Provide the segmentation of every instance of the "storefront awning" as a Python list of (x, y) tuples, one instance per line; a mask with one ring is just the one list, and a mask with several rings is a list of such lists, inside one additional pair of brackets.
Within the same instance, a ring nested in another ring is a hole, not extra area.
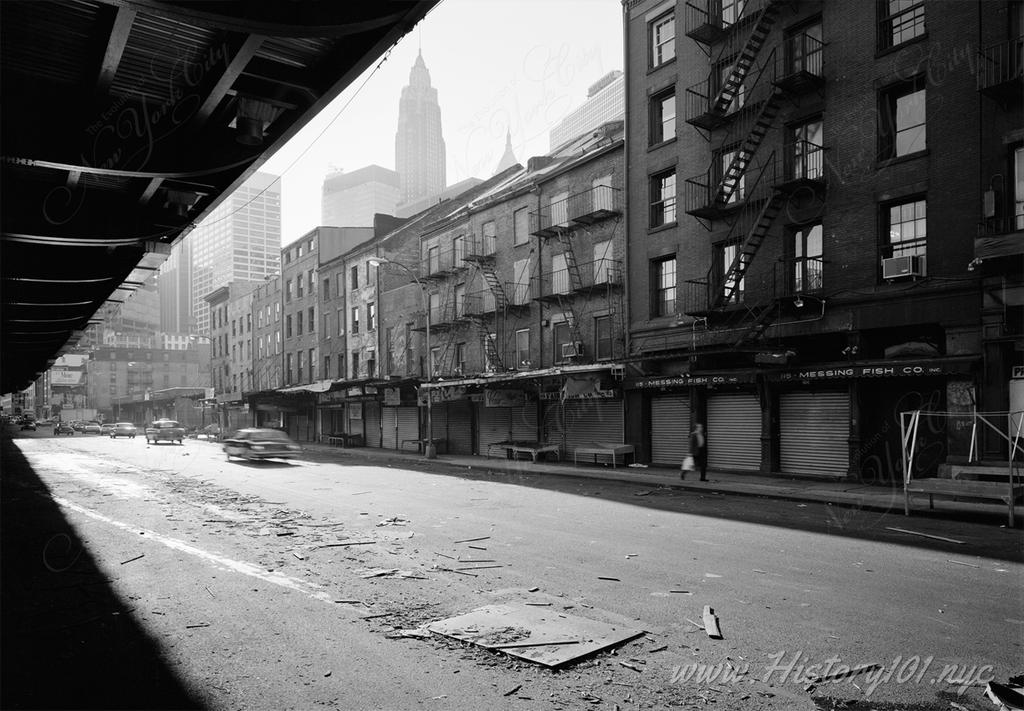
[(335, 381), (329, 380), (322, 380), (313, 383), (285, 388), (278, 389), (276, 392), (285, 394), (306, 392), (313, 393), (321, 393), (330, 390)]
[(507, 385), (525, 381), (546, 378), (624, 368), (623, 364), (613, 363), (601, 363), (572, 366), (564, 366), (535, 370), (510, 372), (456, 379), (450, 379), (424, 383), (419, 387), (426, 389), (451, 388), (457, 386), (483, 386), (495, 384)]
[(970, 373), (980, 361), (980, 356), (949, 356), (951, 357), (907, 360), (882, 360), (814, 365), (799, 369), (790, 369), (783, 371), (766, 371), (766, 377), (773, 381), (804, 381), (839, 380), (855, 378), (876, 378), (937, 376)]

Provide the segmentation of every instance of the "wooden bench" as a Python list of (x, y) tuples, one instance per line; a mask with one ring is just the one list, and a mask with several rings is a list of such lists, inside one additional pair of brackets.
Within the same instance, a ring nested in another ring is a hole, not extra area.
[(362, 446), (363, 442), (363, 436), (360, 434), (337, 433), (326, 436), (329, 444), (339, 446), (343, 448), (358, 446)]
[(973, 499), (987, 501), (998, 501), (1006, 504), (1008, 508), (1008, 526), (1014, 527), (1014, 507), (1016, 502), (1024, 497), (1024, 484), (1015, 484), (1011, 487), (1008, 483), (932, 478), (912, 480), (904, 483), (905, 503), (905, 515), (910, 515), (910, 494), (927, 494), (929, 498), (929, 508), (934, 508), (934, 495), (945, 496), (961, 499)]
[(486, 455), (488, 458), (494, 455), (495, 450), (503, 453), (506, 458), (510, 459), (514, 458), (519, 454), (529, 454), (534, 463), (539, 455), (553, 455), (560, 460), (560, 445), (536, 441), (499, 441), (487, 445)]
[[(425, 447), (429, 440), (426, 438), (410, 438), (402, 440), (401, 445), (401, 449), (406, 449), (407, 444), (412, 444), (416, 446), (417, 451), (421, 453), (424, 451)], [(442, 438), (433, 438), (433, 444), (435, 445), (436, 451), (441, 452), (442, 448), (445, 446), (446, 440)]]
[(593, 463), (596, 464), (599, 456), (610, 458), (613, 468), (617, 468), (617, 462), (620, 457), (625, 464), (625, 456), (635, 454), (635, 449), (633, 445), (623, 444), (604, 444), (593, 442), (588, 445), (583, 447), (578, 447), (574, 449), (574, 466), (578, 465), (578, 460), (580, 455), (593, 457)]

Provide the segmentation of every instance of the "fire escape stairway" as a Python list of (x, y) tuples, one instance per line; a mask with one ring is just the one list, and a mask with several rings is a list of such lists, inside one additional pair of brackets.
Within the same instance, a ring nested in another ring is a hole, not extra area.
[[(736, 97), (768, 37), (777, 17), (778, 7), (778, 0), (766, 0), (765, 4), (755, 22), (727, 78), (717, 96), (713, 105), (715, 112), (724, 115)], [(728, 51), (728, 44), (722, 51)]]
[(717, 309), (736, 300), (744, 276), (764, 239), (783, 206), (783, 194), (773, 190), (770, 196), (766, 198), (753, 224), (738, 247), (737, 252), (730, 266), (722, 276), (721, 288), (716, 291), (717, 295), (713, 304)]
[(580, 333), (580, 320), (574, 306), (574, 295), (580, 292), (583, 284), (581, 275), (573, 246), (571, 231), (566, 229), (558, 229), (558, 241), (562, 245), (568, 279), (568, 293), (556, 292), (557, 304), (569, 326), (571, 339), (574, 342), (581, 340)]
[(480, 262), (480, 269), (486, 284), (495, 298), (495, 304), (497, 309), (504, 309), (508, 304), (508, 300), (507, 295), (495, 271), (493, 264), (489, 262)]
[(729, 203), (750, 163), (771, 127), (779, 111), (782, 92), (775, 87), (761, 106), (755, 118), (751, 129), (736, 152), (728, 167), (724, 172), (712, 202), (721, 205)]

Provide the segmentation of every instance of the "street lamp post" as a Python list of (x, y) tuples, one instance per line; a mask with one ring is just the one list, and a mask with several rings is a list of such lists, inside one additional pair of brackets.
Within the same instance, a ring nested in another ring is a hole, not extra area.
[[(428, 384), (432, 382), (434, 377), (434, 366), (431, 345), (431, 317), (429, 299), (426, 287), (415, 272), (407, 266), (401, 263), (393, 261), (386, 257), (375, 257), (368, 260), (369, 264), (379, 268), (383, 265), (392, 265), (405, 271), (420, 288), (426, 317), (426, 348)], [(432, 418), (432, 390), (428, 387), (426, 392), (427, 400), (427, 436), (424, 448), (424, 454), (427, 459), (435, 459), (437, 455), (433, 437)]]

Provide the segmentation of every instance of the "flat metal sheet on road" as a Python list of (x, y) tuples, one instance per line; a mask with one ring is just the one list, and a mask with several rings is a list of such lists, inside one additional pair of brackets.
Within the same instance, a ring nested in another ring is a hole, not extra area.
[(509, 603), (482, 607), (462, 615), (433, 622), (425, 627), (432, 632), (501, 652), (550, 667), (556, 667), (642, 635), (643, 631), (609, 624), (548, 609), (541, 609), (518, 603)]

